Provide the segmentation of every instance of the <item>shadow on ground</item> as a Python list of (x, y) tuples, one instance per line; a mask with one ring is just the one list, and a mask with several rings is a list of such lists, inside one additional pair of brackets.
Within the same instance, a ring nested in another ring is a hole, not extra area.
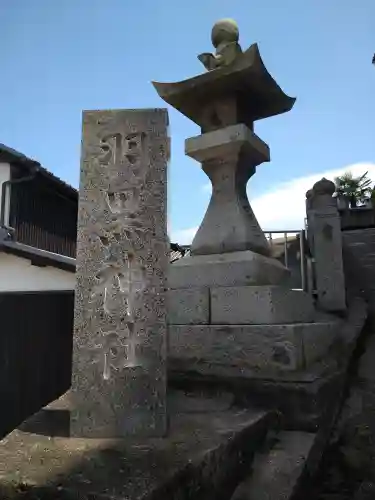
[(0, 500), (89, 500), (130, 498), (135, 499), (145, 498), (155, 500), (191, 499), (198, 500), (228, 500), (236, 487), (248, 471), (254, 455), (264, 440), (268, 430), (275, 422), (275, 413), (253, 410), (241, 410), (231, 407), (216, 412), (211, 406), (209, 412), (174, 414), (171, 419), (171, 426), (168, 438), (154, 438), (146, 440), (126, 439), (122, 440), (66, 438), (69, 434), (69, 411), (44, 409), (4, 439), (0, 446)]

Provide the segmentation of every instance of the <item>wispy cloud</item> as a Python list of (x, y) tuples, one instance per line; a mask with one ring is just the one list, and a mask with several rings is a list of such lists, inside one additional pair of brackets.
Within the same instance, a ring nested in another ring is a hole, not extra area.
[[(369, 177), (375, 181), (375, 163), (359, 163), (346, 166), (343, 169), (331, 170), (308, 176), (296, 178), (288, 182), (273, 186), (270, 190), (259, 196), (251, 199), (251, 205), (256, 216), (263, 230), (290, 230), (299, 229), (303, 227), (305, 215), (305, 193), (319, 180), (323, 177), (333, 180), (337, 176), (342, 175), (344, 172), (351, 171), (356, 177), (368, 171)], [(171, 241), (183, 244), (190, 244), (198, 228), (199, 227), (192, 227), (190, 228), (171, 231)], [(211, 184), (206, 184), (203, 189), (207, 192), (211, 192)]]

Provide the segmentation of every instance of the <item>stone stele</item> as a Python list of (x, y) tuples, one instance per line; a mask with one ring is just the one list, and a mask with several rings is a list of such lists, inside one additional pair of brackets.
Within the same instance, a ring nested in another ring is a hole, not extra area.
[(72, 390), (71, 435), (79, 437), (112, 438), (134, 435), (163, 436), (166, 432), (166, 309), (165, 294), (167, 265), (166, 193), (167, 165), (169, 156), (168, 115), (165, 109), (138, 110), (88, 111), (83, 113), (83, 134), (78, 224), (77, 265)]

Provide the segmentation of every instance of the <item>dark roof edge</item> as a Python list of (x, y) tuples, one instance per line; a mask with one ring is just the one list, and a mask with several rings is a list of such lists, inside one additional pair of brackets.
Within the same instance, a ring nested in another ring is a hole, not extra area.
[(182, 253), (183, 253), (185, 249), (183, 248), (185, 247), (176, 243), (170, 243), (170, 250), (173, 251), (178, 251)]
[(30, 260), (32, 264), (41, 267), (49, 266), (69, 272), (75, 273), (76, 267), (76, 259), (40, 249), (17, 242), (9, 240), (0, 241), (0, 250), (13, 255)]
[[(10, 239), (3, 239), (0, 243), (0, 251), (30, 260), (32, 264), (41, 267), (49, 266), (69, 272), (75, 273), (76, 269), (76, 259), (44, 250), (17, 242)], [(182, 251), (180, 259), (185, 253), (182, 247), (177, 244), (170, 243), (170, 251)], [(6, 237), (6, 229), (0, 230), (0, 239)]]
[(37, 168), (39, 173), (53, 182), (65, 191), (74, 196), (78, 196), (78, 190), (55, 175), (50, 172), (38, 162), (29, 158), (23, 154), (5, 145), (0, 143), (0, 161), (5, 161), (11, 163), (16, 163), (21, 165), (29, 170), (33, 170)]

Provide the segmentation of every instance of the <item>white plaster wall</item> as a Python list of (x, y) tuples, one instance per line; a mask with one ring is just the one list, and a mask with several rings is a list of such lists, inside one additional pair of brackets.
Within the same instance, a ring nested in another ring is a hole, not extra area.
[(51, 267), (43, 267), (33, 266), (29, 260), (0, 252), (0, 292), (9, 291), (32, 291), (55, 290), (73, 290), (75, 287), (75, 273), (69, 272)]
[[(1, 187), (3, 182), (10, 180), (10, 164), (8, 163), (4, 163), (0, 162), (0, 207), (1, 205), (1, 199), (2, 191)], [(10, 198), (9, 193), (9, 187), (7, 190), (6, 199), (7, 197), (5, 208), (5, 215), (4, 219), (5, 225), (9, 225), (9, 202)]]

